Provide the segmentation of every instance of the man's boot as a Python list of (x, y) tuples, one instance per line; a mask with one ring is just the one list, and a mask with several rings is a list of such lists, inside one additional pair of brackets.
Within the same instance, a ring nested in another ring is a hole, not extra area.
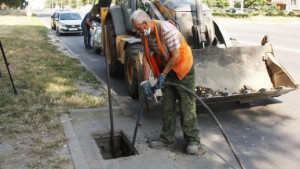
[(193, 154), (191, 155), (198, 153), (199, 148), (199, 144), (197, 144), (189, 143), (187, 147), (186, 148), (186, 153), (189, 154)]

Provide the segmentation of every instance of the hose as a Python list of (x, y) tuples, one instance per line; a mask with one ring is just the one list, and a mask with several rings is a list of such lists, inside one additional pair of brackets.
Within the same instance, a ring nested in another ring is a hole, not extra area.
[(184, 90), (185, 91), (190, 94), (194, 96), (208, 111), (217, 125), (225, 139), (229, 146), (238, 163), (241, 168), (241, 169), (245, 169), (245, 168), (238, 156), (234, 148), (221, 124), (215, 115), (212, 111), (208, 106), (207, 104), (202, 101), (202, 99), (193, 92), (187, 88), (182, 85), (170, 82), (165, 82), (164, 84), (168, 86), (174, 86)]

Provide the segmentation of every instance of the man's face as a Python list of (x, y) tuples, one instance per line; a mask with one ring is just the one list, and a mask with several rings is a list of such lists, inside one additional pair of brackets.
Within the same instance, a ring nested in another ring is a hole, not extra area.
[(136, 24), (135, 22), (132, 22), (133, 27), (136, 29), (137, 33), (139, 33), (139, 34), (144, 32), (145, 29), (146, 31), (149, 27), (147, 23), (148, 22), (144, 22), (140, 24)]

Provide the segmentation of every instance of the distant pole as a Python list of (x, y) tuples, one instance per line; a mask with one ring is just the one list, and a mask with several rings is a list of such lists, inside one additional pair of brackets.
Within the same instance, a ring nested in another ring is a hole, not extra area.
[(241, 12), (243, 12), (244, 2), (244, 0), (241, 0)]

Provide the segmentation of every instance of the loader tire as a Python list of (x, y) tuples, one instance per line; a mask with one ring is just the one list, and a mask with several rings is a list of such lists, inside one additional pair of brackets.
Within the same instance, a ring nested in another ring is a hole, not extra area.
[(116, 37), (114, 29), (113, 21), (112, 20), (108, 20), (106, 23), (107, 27), (107, 34), (110, 47), (109, 45), (108, 49), (110, 52), (110, 58), (108, 58), (109, 60), (109, 66), (110, 76), (115, 77), (119, 77), (123, 75), (122, 70), (123, 67), (121, 62), (119, 61), (117, 57), (116, 42)]
[(142, 51), (142, 48), (141, 44), (128, 45), (125, 51), (125, 65), (124, 63), (125, 80), (127, 87), (128, 94), (134, 99), (139, 97), (138, 76), (136, 64), (136, 60), (135, 57), (137, 56), (139, 51)]

